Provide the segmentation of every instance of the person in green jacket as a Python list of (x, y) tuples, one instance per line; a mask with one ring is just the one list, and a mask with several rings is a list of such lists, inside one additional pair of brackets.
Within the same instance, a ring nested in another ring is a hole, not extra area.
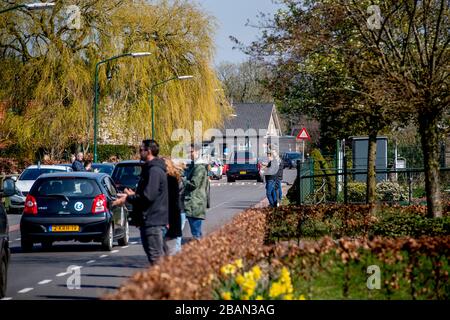
[(208, 176), (205, 164), (199, 159), (200, 151), (200, 146), (195, 145), (191, 145), (190, 149), (191, 159), (192, 161), (186, 170), (185, 191), (185, 208), (186, 216), (188, 220), (193, 238), (199, 240), (202, 236), (202, 224), (206, 217), (207, 201), (206, 189)]

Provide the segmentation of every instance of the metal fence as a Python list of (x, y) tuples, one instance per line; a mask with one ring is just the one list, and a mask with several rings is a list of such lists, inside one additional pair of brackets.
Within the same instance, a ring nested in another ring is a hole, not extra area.
[[(314, 171), (314, 161), (302, 163), (298, 160), (297, 165), (297, 179), (296, 181), (299, 194), (297, 198), (297, 204), (341, 203), (366, 203), (366, 182), (356, 181), (355, 177), (362, 175), (367, 175), (367, 170), (355, 169), (348, 168), (345, 161), (342, 169), (330, 168), (325, 173), (322, 169), (320, 173)], [(407, 169), (396, 169), (376, 170), (377, 176), (382, 175), (387, 178), (382, 181), (377, 180), (377, 198), (379, 202), (396, 203), (407, 205), (412, 204), (426, 204), (425, 183), (425, 176), (423, 168), (409, 168)], [(450, 200), (450, 168), (440, 168), (440, 186), (444, 200)]]

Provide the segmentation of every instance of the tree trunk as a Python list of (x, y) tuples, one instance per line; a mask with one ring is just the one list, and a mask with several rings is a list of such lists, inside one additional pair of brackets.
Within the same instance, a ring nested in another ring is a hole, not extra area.
[(427, 114), (425, 115), (421, 114), (418, 119), (421, 138), (422, 149), (424, 154), (425, 185), (427, 200), (427, 211), (429, 217), (442, 217), (443, 211), (441, 199), (439, 168), (439, 137), (437, 129), (438, 117), (433, 114)]
[(367, 181), (366, 192), (366, 203), (373, 206), (375, 204), (376, 196), (376, 158), (377, 142), (378, 130), (372, 130), (369, 134), (368, 148), (367, 169), (367, 178), (366, 183)]

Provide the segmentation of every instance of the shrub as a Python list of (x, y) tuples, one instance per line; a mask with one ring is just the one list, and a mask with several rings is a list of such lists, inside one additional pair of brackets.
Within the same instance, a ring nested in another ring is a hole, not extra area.
[(348, 185), (348, 201), (351, 202), (365, 202), (366, 200), (366, 183), (360, 182), (349, 182)]
[(136, 148), (134, 146), (118, 145), (99, 145), (98, 148), (98, 160), (101, 162), (106, 161), (110, 161), (110, 158), (114, 157), (114, 158), (122, 160), (126, 160), (130, 159), (134, 156), (136, 152)]
[(382, 201), (404, 201), (408, 199), (408, 194), (405, 188), (398, 183), (397, 182), (385, 181), (384, 181), (377, 184), (376, 189), (378, 199)]

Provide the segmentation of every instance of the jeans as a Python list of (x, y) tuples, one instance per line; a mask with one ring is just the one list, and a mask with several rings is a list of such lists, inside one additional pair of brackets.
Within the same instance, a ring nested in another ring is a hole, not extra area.
[[(181, 251), (182, 241), (182, 235), (180, 238), (179, 236), (176, 240), (175, 252), (177, 253)], [(183, 213), (181, 213), (181, 230), (183, 231), (186, 221), (186, 215), (183, 211)]]
[(283, 192), (282, 189), (282, 182), (281, 180), (277, 180), (277, 190), (278, 202), (281, 203), (283, 195), (282, 192)]
[(156, 264), (160, 257), (164, 256), (164, 236), (166, 232), (166, 226), (156, 226), (148, 227), (142, 226), (140, 229), (141, 239), (143, 247), (148, 259), (150, 265)]
[(194, 239), (198, 240), (202, 238), (202, 232), (201, 227), (202, 229), (202, 224), (203, 220), (201, 219), (191, 217), (187, 217), (191, 230), (192, 235)]
[(270, 207), (276, 207), (278, 202), (276, 189), (276, 180), (267, 180), (266, 183), (266, 195), (268, 199)]

